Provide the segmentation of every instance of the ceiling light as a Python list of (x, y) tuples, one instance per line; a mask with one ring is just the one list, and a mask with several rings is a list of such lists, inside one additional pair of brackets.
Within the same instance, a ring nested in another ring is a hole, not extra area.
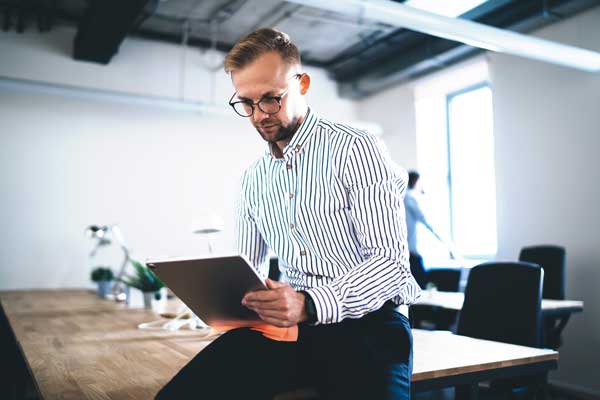
[(441, 15), (448, 17), (457, 17), (461, 15), (487, 1), (488, 0), (465, 0), (459, 1), (437, 0), (406, 0), (403, 4), (411, 7)]
[(417, 9), (406, 5), (386, 0), (330, 0), (326, 1), (314, 0), (287, 0), (294, 3), (353, 16), (368, 20), (372, 20), (455, 41), (479, 48), (538, 60), (591, 72), (600, 72), (600, 53), (505, 30), (462, 19), (452, 18)]
[(171, 98), (126, 93), (108, 90), (71, 86), (59, 84), (15, 79), (0, 77), (0, 89), (5, 89), (32, 92), (38, 94), (58, 95), (70, 98), (106, 101), (106, 102), (153, 107), (180, 111), (184, 111), (210, 115), (215, 115), (232, 116), (230, 108), (226, 105), (212, 104), (200, 102), (178, 100)]

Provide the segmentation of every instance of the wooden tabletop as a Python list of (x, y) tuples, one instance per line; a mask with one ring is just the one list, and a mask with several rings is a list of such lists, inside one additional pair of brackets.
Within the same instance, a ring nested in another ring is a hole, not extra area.
[[(464, 293), (458, 292), (452, 292), (434, 291), (425, 290), (416, 304), (435, 306), (458, 311), (462, 309), (464, 298)], [(561, 300), (543, 299), (541, 306), (543, 314), (570, 313), (579, 312), (583, 311), (583, 302), (574, 300)]]
[[(40, 393), (44, 399), (66, 398), (89, 399), (149, 399), (198, 352), (204, 348), (214, 337), (207, 337), (204, 331), (179, 330), (175, 332), (139, 330), (136, 325), (158, 319), (151, 311), (127, 308), (124, 304), (97, 298), (94, 293), (85, 290), (33, 291), (0, 292), (0, 302), (13, 331)], [(537, 349), (481, 340), (440, 332), (414, 330), (414, 361), (413, 382), (467, 373), (559, 359), (557, 353), (551, 350)], [(178, 305), (170, 304), (173, 309)]]
[(469, 373), (539, 362), (554, 360), (558, 360), (558, 352), (548, 349), (539, 349), (472, 338), (453, 334), (448, 331), (430, 331), (413, 329), (414, 349), (413, 382), (453, 375)]

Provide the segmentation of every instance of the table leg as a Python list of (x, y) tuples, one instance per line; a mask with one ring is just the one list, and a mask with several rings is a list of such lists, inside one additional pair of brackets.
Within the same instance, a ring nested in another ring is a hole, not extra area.
[(475, 400), (479, 400), (479, 390), (478, 383), (470, 383), (472, 384), (463, 385), (455, 387), (455, 399)]

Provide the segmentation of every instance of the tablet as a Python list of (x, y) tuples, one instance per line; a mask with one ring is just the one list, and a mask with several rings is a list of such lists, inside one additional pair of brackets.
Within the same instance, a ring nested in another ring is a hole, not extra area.
[(229, 256), (224, 257), (160, 260), (148, 260), (146, 264), (198, 317), (208, 325), (241, 324), (261, 321), (257, 314), (241, 304), (241, 300), (246, 293), (252, 290), (267, 289), (264, 281), (257, 272), (243, 256)]

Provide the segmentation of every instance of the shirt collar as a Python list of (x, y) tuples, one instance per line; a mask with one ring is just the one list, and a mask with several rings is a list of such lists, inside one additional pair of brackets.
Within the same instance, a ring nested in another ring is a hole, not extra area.
[[(285, 146), (283, 153), (284, 159), (294, 153), (298, 153), (312, 134), (319, 120), (318, 116), (309, 106), (304, 119), (289, 143)], [(271, 149), (271, 144), (267, 144), (267, 149), (266, 153), (274, 158)]]

